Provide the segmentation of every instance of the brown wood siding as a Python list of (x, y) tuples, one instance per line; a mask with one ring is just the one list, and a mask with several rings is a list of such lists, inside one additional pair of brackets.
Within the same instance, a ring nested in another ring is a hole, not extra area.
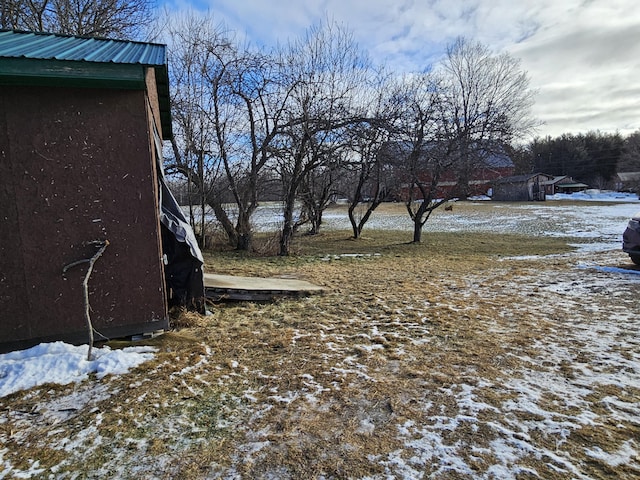
[[(159, 174), (159, 167), (162, 163), (162, 158), (158, 158), (158, 152), (156, 148), (156, 139), (154, 133), (154, 128), (156, 129), (160, 139), (162, 139), (162, 129), (159, 104), (157, 93), (155, 86), (155, 70), (152, 68), (146, 68), (145, 77), (147, 91), (146, 95), (147, 129), (147, 136), (148, 140), (150, 164), (153, 178), (152, 194), (156, 202), (155, 208), (156, 212), (155, 219), (157, 235), (158, 251), (162, 254), (162, 246), (160, 216), (159, 217), (161, 200), (160, 195), (160, 186), (157, 180)], [(166, 286), (164, 266), (160, 272), (162, 278), (164, 310), (168, 312), (168, 301), (166, 291)]]
[[(25, 320), (30, 316), (28, 299), (22, 292), (26, 292), (25, 278), (23, 272), (24, 265), (22, 243), (18, 226), (18, 211), (16, 201), (16, 190), (13, 180), (13, 169), (9, 158), (10, 154), (7, 128), (5, 128), (8, 113), (5, 95), (0, 95), (0, 221), (0, 316), (0, 342), (21, 336), (30, 335), (30, 323)], [(22, 293), (18, 297), (15, 292)]]
[(159, 101), (155, 84), (156, 79), (155, 74), (155, 70), (152, 68), (147, 68), (145, 72), (145, 80), (148, 96), (147, 96), (151, 110), (151, 119), (155, 124), (161, 139), (162, 137), (162, 130), (160, 116), (160, 112)]
[(0, 240), (0, 347), (34, 344), (38, 341), (60, 339), (79, 342), (86, 340), (82, 294), (85, 266), (74, 267), (63, 277), (63, 265), (92, 255), (95, 249), (83, 242), (107, 239), (111, 244), (96, 264), (89, 283), (92, 317), (96, 330), (109, 336), (134, 334), (165, 328), (167, 323), (158, 219), (155, 170), (150, 146), (146, 98), (142, 91), (22, 87), (3, 87), (0, 91), (0, 153), (0, 200), (2, 209)]

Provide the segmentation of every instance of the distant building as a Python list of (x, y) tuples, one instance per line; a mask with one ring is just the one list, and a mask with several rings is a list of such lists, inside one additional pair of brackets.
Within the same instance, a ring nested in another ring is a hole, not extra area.
[(583, 191), (589, 188), (589, 185), (579, 182), (568, 176), (556, 176), (544, 183), (545, 189), (545, 193), (548, 195), (553, 195), (557, 193), (573, 193)]
[[(492, 152), (484, 152), (476, 152), (467, 171), (458, 167), (439, 172), (436, 188), (436, 198), (447, 198), (486, 195), (490, 190), (495, 180), (513, 174), (515, 167), (511, 158), (504, 153)], [(399, 171), (403, 171), (402, 163), (411, 147), (392, 142), (384, 148), (382, 155), (388, 158), (387, 162), (391, 165), (400, 165)], [(417, 164), (422, 163), (425, 167), (417, 172), (417, 178), (425, 184), (430, 184), (432, 172), (429, 166), (431, 159), (426, 155)], [(410, 186), (408, 182), (399, 186), (398, 200), (408, 197)], [(413, 191), (414, 197), (420, 199), (420, 193)]]
[(494, 182), (498, 179), (513, 175), (515, 170), (515, 166), (511, 158), (507, 155), (503, 153), (488, 153), (478, 162), (474, 166), (470, 173), (468, 180), (464, 186), (455, 177), (454, 172), (446, 172), (442, 180), (437, 184), (442, 197), (446, 197), (456, 196), (461, 189), (465, 188), (467, 192), (467, 196), (476, 196), (487, 195), (490, 191)]
[(614, 178), (614, 188), (616, 191), (631, 192), (640, 192), (640, 172), (618, 172)]
[(545, 184), (554, 178), (552, 175), (541, 173), (532, 174), (513, 176), (497, 179), (493, 184), (493, 194), (492, 199), (499, 201), (544, 201), (546, 198)]

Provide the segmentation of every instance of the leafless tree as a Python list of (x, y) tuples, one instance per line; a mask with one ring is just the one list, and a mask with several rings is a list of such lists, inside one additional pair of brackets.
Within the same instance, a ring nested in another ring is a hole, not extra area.
[(0, 27), (10, 29), (16, 29), (73, 35), (127, 39), (139, 39), (144, 37), (146, 30), (154, 21), (154, 4), (152, 0), (1, 0), (0, 5)]
[[(448, 50), (444, 61), (430, 74), (408, 76), (404, 114), (398, 125), (395, 147), (396, 163), (400, 160), (399, 167), (406, 177), (401, 193), (414, 226), (413, 242), (420, 242), (422, 229), (433, 211), (453, 197), (466, 196), (470, 179), (486, 157), (517, 137), (528, 132), (536, 125), (529, 114), (534, 94), (529, 87), (528, 75), (520, 67), (520, 62), (507, 54), (495, 55), (481, 44), (458, 39)], [(442, 189), (444, 179), (457, 185), (452, 188)]]
[(301, 214), (297, 225), (301, 226), (308, 223), (309, 227), (307, 234), (312, 235), (318, 234), (323, 222), (322, 218), (325, 210), (332, 205), (340, 194), (341, 181), (346, 173), (345, 147), (341, 147), (342, 142), (337, 142), (334, 146), (323, 154), (325, 159), (315, 168), (308, 171), (303, 177), (299, 188), (298, 197), (301, 204)]
[(359, 49), (347, 29), (333, 23), (327, 23), (310, 29), (305, 38), (292, 44), (281, 54), (288, 73), (291, 88), (286, 107), (287, 117), (278, 136), (274, 140), (274, 151), (278, 159), (278, 167), (283, 184), (284, 219), (280, 239), (280, 255), (288, 255), (296, 228), (295, 211), (301, 185), (311, 172), (334, 160), (345, 135), (345, 129), (362, 119), (362, 112), (355, 110), (354, 95), (368, 67), (368, 60)]
[[(174, 74), (176, 97), (173, 110), (179, 124), (178, 131), (182, 137), (174, 142), (191, 151), (206, 153), (205, 169), (200, 162), (197, 169), (189, 165), (186, 156), (175, 155), (174, 166), (192, 180), (224, 229), (232, 245), (239, 249), (251, 250), (253, 234), (251, 218), (258, 206), (258, 201), (267, 183), (268, 167), (272, 157), (274, 140), (283, 130), (285, 106), (293, 89), (278, 57), (269, 53), (240, 45), (221, 34), (220, 27), (215, 25), (212, 18), (191, 15), (185, 23), (175, 26), (170, 44), (177, 57), (173, 62), (174, 68), (187, 73), (180, 89), (181, 77)], [(206, 186), (215, 185), (218, 173), (224, 176), (225, 193)], [(227, 196), (231, 196), (232, 206), (221, 203)], [(194, 117), (200, 127), (195, 129), (191, 127)]]
[(395, 189), (390, 166), (385, 160), (382, 152), (389, 139), (387, 130), (371, 123), (363, 123), (355, 134), (352, 160), (346, 164), (350, 181), (347, 189), (348, 207), (348, 215), (354, 238), (359, 238), (365, 225), (378, 206), (387, 199)]
[(398, 102), (399, 97), (395, 94), (393, 82), (384, 72), (375, 72), (363, 98), (366, 102), (367, 119), (353, 126), (350, 130), (351, 139), (349, 143), (351, 154), (346, 164), (346, 170), (348, 182), (344, 191), (349, 201), (348, 215), (352, 228), (354, 238), (359, 238), (365, 225), (375, 210), (383, 201), (387, 200), (395, 189), (395, 179), (392, 168), (385, 160), (383, 153), (385, 147), (390, 142), (392, 129), (404, 106)]
[(392, 179), (389, 168), (383, 163), (379, 152), (389, 137), (389, 129), (400, 109), (391, 91), (390, 76), (382, 70), (377, 71), (369, 68), (360, 72), (359, 81), (350, 94), (352, 116), (344, 127), (339, 129), (332, 140), (330, 151), (326, 154), (326, 163), (311, 171), (304, 178), (299, 196), (303, 206), (302, 218), (312, 223), (309, 233), (318, 233), (322, 220), (322, 212), (337, 198), (347, 198), (349, 203), (348, 212), (355, 238), (359, 237), (366, 223), (376, 208), (387, 198), (392, 190)]
[(213, 122), (221, 157), (227, 177), (230, 191), (234, 198), (237, 209), (237, 219), (235, 227), (237, 238), (237, 248), (250, 251), (253, 237), (251, 218), (258, 206), (259, 197), (265, 185), (266, 171), (273, 157), (272, 146), (277, 136), (281, 133), (285, 119), (285, 108), (293, 87), (288, 83), (277, 56), (258, 51), (246, 51), (229, 64), (215, 77), (208, 72), (209, 80), (213, 86), (215, 107)]
[(531, 90), (527, 73), (522, 69), (519, 60), (506, 53), (495, 54), (483, 44), (459, 38), (447, 50), (447, 55), (439, 67), (443, 87), (440, 108), (442, 136), (456, 142), (459, 161), (457, 168), (458, 194), (463, 197), (467, 194), (470, 177), (487, 154), (491, 154), (497, 149), (502, 153), (503, 146), (511, 144), (514, 139), (530, 133), (536, 124), (530, 112), (535, 92)]
[[(205, 74), (208, 69), (217, 70), (217, 63), (208, 53), (202, 42), (206, 42), (210, 49), (214, 45), (219, 52), (234, 51), (231, 42), (227, 37), (223, 25), (215, 23), (213, 17), (187, 16), (175, 19), (166, 26), (167, 40), (170, 44), (169, 57), (171, 66), (172, 106), (174, 136), (171, 141), (173, 156), (166, 160), (165, 167), (168, 173), (179, 173), (187, 179), (188, 194), (192, 225), (199, 234), (201, 244), (204, 244), (207, 223), (205, 215), (208, 206), (212, 208), (224, 229), (230, 235), (234, 234), (234, 227), (223, 208), (220, 192), (216, 187), (220, 186), (223, 169), (215, 134), (215, 127), (211, 119), (214, 107), (212, 87)], [(199, 209), (194, 213), (192, 201), (195, 197), (199, 199)], [(196, 212), (199, 218), (195, 219)]]
[[(305, 37), (274, 53), (242, 48), (220, 35), (209, 19), (200, 24), (193, 19), (173, 32), (175, 82), (174, 115), (177, 120), (174, 167), (191, 180), (207, 205), (211, 207), (233, 244), (239, 249), (250, 249), (252, 240), (251, 219), (260, 198), (262, 180), (270, 169), (278, 172), (282, 188), (283, 216), (279, 253), (288, 256), (294, 234), (302, 222), (311, 221), (313, 233), (320, 229), (322, 213), (335, 191), (335, 173), (348, 166), (357, 174), (349, 212), (356, 238), (374, 209), (390, 193), (388, 178), (401, 179), (403, 183), (394, 194), (403, 198), (414, 224), (414, 242), (420, 242), (422, 228), (432, 212), (447, 200), (439, 187), (443, 176), (455, 174), (462, 191), (478, 158), (493, 145), (510, 139), (528, 126), (528, 109), (532, 98), (526, 78), (516, 61), (505, 55), (494, 56), (480, 45), (460, 40), (451, 47), (437, 74), (425, 73), (406, 76), (388, 96), (363, 87), (370, 74), (370, 65), (345, 28), (329, 23), (311, 28)], [(210, 186), (220, 184), (218, 174), (222, 174), (226, 191), (234, 200), (232, 213), (221, 203), (222, 195)], [(368, 206), (357, 219), (356, 207), (366, 198)]]
[(382, 154), (384, 162), (391, 167), (399, 180), (395, 195), (404, 202), (408, 213), (414, 225), (413, 242), (421, 242), (422, 228), (434, 210), (447, 200), (441, 197), (440, 182), (443, 175), (454, 167), (453, 143), (441, 135), (441, 105), (442, 85), (431, 72), (405, 76), (400, 82), (397, 91), (398, 102), (403, 108), (400, 116), (394, 126), (392, 140), (385, 145)]

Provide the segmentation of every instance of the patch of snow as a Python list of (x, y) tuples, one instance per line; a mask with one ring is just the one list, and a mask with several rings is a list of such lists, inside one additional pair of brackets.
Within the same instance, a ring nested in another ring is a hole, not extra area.
[(639, 200), (638, 195), (633, 193), (618, 192), (605, 190), (593, 189), (589, 189), (582, 192), (577, 192), (569, 194), (558, 194), (545, 196), (547, 200), (558, 200), (589, 201), (612, 202), (618, 201), (621, 202), (638, 202)]
[(87, 361), (87, 346), (76, 346), (61, 342), (54, 342), (37, 345), (29, 349), (11, 352), (0, 355), (0, 397), (47, 383), (67, 384), (75, 382), (80, 382), (88, 378), (89, 374), (95, 373), (98, 379), (110, 374), (123, 374), (145, 362), (152, 359), (155, 349), (151, 347), (129, 347), (122, 349), (113, 350), (107, 346), (93, 349), (93, 360)]
[(370, 254), (354, 253), (347, 253), (343, 254), (337, 254), (327, 255), (323, 256), (320, 260), (325, 261), (338, 260), (346, 258), (348, 259), (367, 258), (375, 257), (379, 257), (382, 255), (379, 253)]
[(11, 474), (11, 477), (6, 478), (23, 479), (27, 479), (35, 477), (43, 473), (46, 469), (39, 468), (39, 462), (37, 461), (30, 460), (31, 465), (30, 465), (28, 470), (22, 470), (14, 468), (9, 461), (4, 460), (4, 455), (10, 450), (7, 448), (0, 450), (0, 480)]
[[(631, 269), (616, 267), (604, 266), (588, 264), (582, 264), (577, 266), (580, 268), (589, 269), (599, 270), (598, 271), (606, 273), (612, 273), (624, 275), (640, 275), (640, 270)], [(636, 280), (640, 280), (640, 279), (633, 279)]]
[(611, 453), (604, 452), (600, 447), (589, 448), (585, 449), (586, 453), (591, 457), (598, 459), (611, 466), (614, 467), (625, 464), (629, 464), (632, 459), (638, 456), (639, 451), (635, 448), (636, 442), (632, 440), (629, 440), (622, 445), (618, 451)]
[(297, 392), (293, 392), (289, 391), (284, 396), (282, 395), (275, 395), (268, 397), (268, 398), (280, 403), (289, 404), (290, 404), (299, 398), (299, 396)]

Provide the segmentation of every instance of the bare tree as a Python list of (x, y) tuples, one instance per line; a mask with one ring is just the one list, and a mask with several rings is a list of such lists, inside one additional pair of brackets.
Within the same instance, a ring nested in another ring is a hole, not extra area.
[[(328, 163), (333, 154), (326, 144), (330, 130), (324, 130), (313, 122), (306, 123), (310, 118), (303, 116), (305, 122), (301, 125), (297, 123), (301, 120), (296, 119), (288, 125), (283, 134), (279, 135), (274, 143), (274, 151), (278, 159), (278, 164), (277, 168), (282, 185), (283, 199), (283, 225), (280, 234), (280, 255), (289, 255), (293, 237), (299, 227), (310, 221), (309, 216), (315, 216), (316, 201), (322, 203), (322, 199), (328, 196), (329, 183), (325, 182), (331, 178), (323, 173), (328, 173)], [(303, 204), (302, 210), (297, 211), (297, 203), (301, 199)], [(318, 187), (321, 199), (316, 198), (317, 193), (312, 190)], [(321, 222), (321, 218), (316, 218), (315, 222), (318, 229)]]
[(284, 221), (280, 237), (280, 255), (288, 255), (296, 228), (295, 211), (301, 185), (313, 170), (327, 165), (336, 155), (347, 127), (360, 121), (363, 113), (355, 110), (354, 95), (368, 67), (368, 62), (347, 30), (335, 24), (329, 24), (312, 27), (304, 40), (292, 43), (283, 55), (283, 63), (288, 70), (291, 89), (287, 104), (287, 119), (274, 143), (275, 151), (278, 158), (278, 166), (283, 184)]
[(335, 131), (331, 143), (331, 148), (327, 149), (325, 162), (305, 176), (299, 196), (303, 206), (302, 219), (311, 222), (310, 234), (318, 233), (322, 220), (322, 213), (331, 204), (332, 200), (340, 196), (349, 200), (348, 214), (354, 234), (354, 238), (359, 238), (363, 228), (373, 212), (392, 192), (390, 170), (383, 162), (379, 153), (389, 137), (389, 128), (400, 109), (391, 90), (390, 78), (383, 70), (377, 71), (368, 68), (362, 71), (358, 82), (350, 93), (351, 111), (352, 116), (347, 124)]
[(441, 136), (441, 84), (435, 76), (429, 73), (422, 73), (404, 77), (397, 94), (399, 103), (403, 106), (401, 115), (395, 123), (392, 139), (384, 148), (382, 153), (385, 163), (392, 166), (399, 180), (395, 195), (404, 202), (408, 213), (414, 225), (413, 242), (420, 243), (422, 229), (432, 212), (447, 200), (441, 196), (439, 184), (444, 173), (452, 169), (455, 158), (451, 141)]
[(372, 82), (363, 97), (366, 101), (367, 119), (353, 126), (350, 130), (351, 140), (349, 144), (352, 153), (346, 163), (346, 168), (350, 182), (345, 189), (349, 200), (348, 215), (352, 228), (354, 238), (359, 238), (365, 225), (377, 207), (390, 196), (395, 189), (395, 179), (392, 168), (385, 160), (383, 153), (391, 138), (391, 132), (404, 106), (398, 102), (399, 97), (394, 90), (394, 86), (387, 75), (378, 71), (372, 78)]
[[(224, 66), (219, 75), (212, 75), (208, 72), (209, 80), (213, 86), (214, 98), (214, 115), (213, 122), (221, 157), (237, 210), (237, 219), (235, 227), (237, 238), (237, 248), (250, 251), (253, 237), (251, 218), (258, 206), (259, 198), (264, 186), (265, 172), (272, 159), (272, 146), (277, 135), (281, 132), (285, 109), (292, 87), (287, 83), (282, 71), (282, 65), (275, 56), (261, 52), (246, 51)], [(216, 54), (214, 50), (210, 50), (211, 54)]]
[[(211, 86), (204, 73), (207, 69), (216, 69), (217, 65), (203, 47), (202, 42), (206, 41), (210, 48), (214, 45), (219, 52), (233, 50), (222, 25), (215, 23), (212, 17), (198, 17), (191, 15), (178, 19), (168, 25), (167, 32), (171, 47), (169, 51), (171, 70), (173, 128), (175, 132), (171, 141), (173, 157), (165, 161), (168, 173), (178, 172), (187, 179), (191, 223), (199, 234), (203, 246), (206, 230), (206, 207), (211, 207), (223, 227), (230, 237), (234, 235), (235, 229), (223, 208), (218, 188), (223, 169), (215, 134), (215, 127), (211, 120), (213, 106)], [(192, 202), (194, 198), (198, 198), (198, 221), (196, 221)]]
[(389, 136), (387, 130), (366, 122), (356, 131), (353, 146), (353, 156), (347, 167), (351, 179), (351, 183), (348, 188), (348, 215), (354, 238), (359, 238), (365, 225), (378, 206), (389, 197), (395, 188), (393, 180), (392, 170), (382, 154), (383, 148), (387, 145)]
[(482, 44), (459, 38), (447, 49), (447, 54), (439, 69), (443, 84), (440, 106), (442, 136), (456, 143), (459, 160), (457, 167), (458, 195), (465, 197), (469, 192), (469, 180), (485, 157), (497, 149), (501, 154), (505, 145), (509, 145), (516, 138), (531, 132), (536, 123), (529, 113), (534, 100), (534, 92), (530, 89), (528, 76), (521, 66), (519, 60), (506, 53), (495, 54)]
[(347, 161), (345, 157), (346, 151), (342, 141), (336, 141), (331, 147), (326, 149), (322, 155), (324, 159), (318, 166), (306, 172), (299, 187), (298, 196), (301, 206), (300, 218), (296, 225), (301, 226), (308, 223), (310, 225), (307, 234), (314, 235), (319, 233), (323, 220), (323, 214), (328, 207), (333, 204), (341, 193), (341, 189), (346, 172)]
[[(292, 88), (277, 56), (243, 47), (228, 39), (210, 17), (193, 16), (172, 28), (172, 49), (175, 53), (174, 68), (189, 73), (181, 77), (174, 75), (175, 91), (182, 96), (174, 101), (174, 114), (181, 126), (178, 130), (182, 137), (175, 142), (195, 152), (204, 152), (205, 168), (198, 162), (200, 171), (189, 164), (186, 156), (176, 154), (172, 166), (189, 178), (202, 193), (204, 201), (214, 212), (234, 247), (244, 250), (251, 250), (253, 234), (251, 219), (263, 190), (269, 183), (264, 181), (273, 152), (274, 138), (283, 132), (284, 113)], [(224, 175), (224, 193), (215, 189), (217, 174)], [(198, 121), (201, 128), (191, 129), (193, 117)], [(232, 206), (221, 203), (229, 195)]]
[[(533, 96), (526, 73), (521, 70), (519, 61), (506, 54), (494, 55), (483, 45), (459, 39), (448, 49), (446, 58), (436, 69), (434, 74), (422, 74), (409, 77), (405, 102), (406, 108), (397, 129), (398, 134), (394, 152), (401, 161), (399, 167), (404, 174), (405, 180), (401, 193), (414, 226), (413, 242), (420, 242), (422, 229), (433, 211), (453, 197), (467, 196), (470, 180), (487, 156), (508, 144), (516, 137), (529, 132), (536, 125), (529, 115)], [(455, 184), (453, 188), (443, 188), (444, 179)]]
[(0, 5), (0, 28), (17, 29), (73, 35), (130, 39), (136, 39), (143, 38), (147, 28), (154, 22), (154, 4), (152, 0), (1, 0)]

